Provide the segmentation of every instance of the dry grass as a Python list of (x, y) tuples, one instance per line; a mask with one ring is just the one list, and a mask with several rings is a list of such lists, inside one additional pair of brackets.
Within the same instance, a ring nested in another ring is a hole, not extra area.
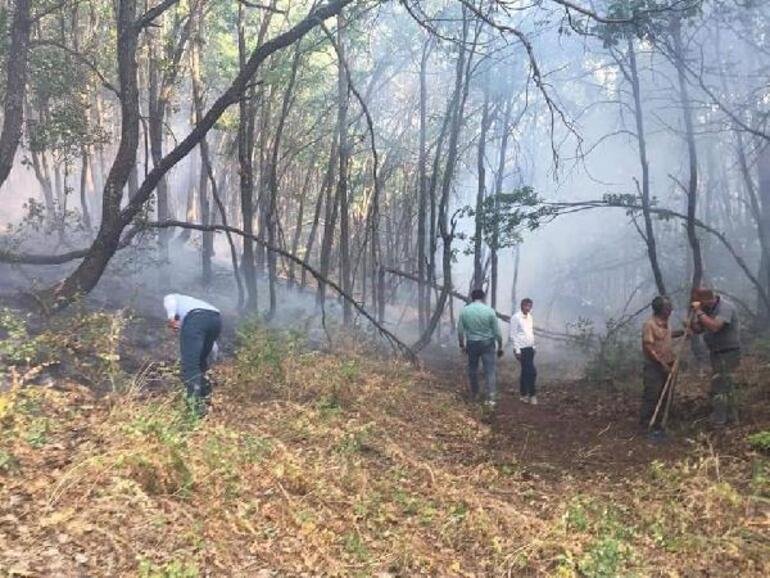
[(145, 576), (176, 578), (199, 576), (683, 576), (770, 576), (768, 463), (759, 454), (720, 455), (704, 442), (678, 464), (655, 463), (644, 476), (618, 480), (580, 479), (543, 480), (526, 473), (526, 464), (496, 462), (485, 450), (492, 432), (471, 408), (431, 382), (431, 376), (392, 361), (374, 361), (359, 353), (325, 354), (303, 351), (297, 344), (252, 328), (236, 359), (218, 368), (215, 407), (209, 418), (197, 423), (174, 394), (142, 395), (141, 382), (127, 392), (96, 399), (89, 390), (72, 383), (57, 383), (57, 390), (19, 386), (0, 398), (0, 575), (41, 576)]

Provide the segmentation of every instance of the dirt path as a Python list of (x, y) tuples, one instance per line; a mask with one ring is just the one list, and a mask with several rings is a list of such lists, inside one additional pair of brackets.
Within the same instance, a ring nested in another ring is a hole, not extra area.
[[(478, 419), (489, 423), (493, 434), (487, 446), (485, 459), (522, 466), (534, 475), (547, 478), (570, 476), (582, 478), (604, 477), (614, 479), (648, 467), (655, 460), (666, 461), (680, 459), (693, 447), (692, 430), (679, 429), (662, 442), (651, 442), (638, 424), (639, 396), (631, 392), (613, 392), (591, 387), (587, 384), (571, 380), (540, 379), (537, 406), (521, 403), (518, 394), (518, 373), (509, 359), (503, 363), (498, 376), (500, 393), (498, 406), (492, 414), (478, 409)], [(440, 387), (453, 389), (460, 396), (466, 397), (467, 385), (461, 358), (451, 359), (444, 355), (443, 359), (431, 358), (429, 362), (430, 371)]]

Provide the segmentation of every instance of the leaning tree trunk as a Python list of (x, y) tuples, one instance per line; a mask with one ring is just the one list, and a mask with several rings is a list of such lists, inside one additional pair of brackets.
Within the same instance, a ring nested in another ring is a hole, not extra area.
[(8, 48), (8, 57), (6, 61), (6, 74), (4, 109), (2, 132), (0, 132), (0, 188), (6, 180), (13, 166), (16, 153), (22, 135), (23, 121), (23, 110), (27, 73), (27, 64), (30, 34), (32, 21), (30, 15), (31, 0), (15, 0), (14, 4), (15, 8), (10, 33), (10, 44)]
[(152, 20), (144, 18), (141, 26), (135, 19), (136, 0), (123, 0), (118, 7), (118, 69), (121, 87), (121, 140), (104, 191), (104, 214), (100, 229), (94, 242), (78, 268), (61, 283), (44, 294), (42, 298), (54, 297), (63, 305), (72, 301), (78, 294), (89, 291), (95, 287), (112, 257), (119, 248), (123, 231), (132, 223), (145, 207), (160, 179), (182, 159), (189, 154), (231, 105), (241, 100), (256, 71), (269, 56), (294, 43), (326, 19), (337, 15), (342, 8), (353, 0), (333, 0), (314, 9), (294, 26), (256, 48), (231, 84), (216, 100), (200, 122), (162, 161), (160, 165), (151, 169), (132, 200), (121, 210), (122, 192), (136, 158), (138, 142), (139, 114), (135, 56), (138, 32)]
[(126, 225), (121, 215), (121, 204), (125, 186), (135, 166), (139, 136), (139, 108), (136, 55), (138, 34), (135, 30), (136, 0), (122, 0), (119, 4), (117, 14), (117, 39), (118, 73), (120, 81), (121, 134), (117, 152), (105, 184), (101, 224), (90, 251), (72, 274), (61, 283), (44, 294), (44, 299), (50, 296), (57, 302), (53, 305), (63, 305), (81, 293), (90, 291), (97, 283), (114, 253), (118, 250), (121, 234)]

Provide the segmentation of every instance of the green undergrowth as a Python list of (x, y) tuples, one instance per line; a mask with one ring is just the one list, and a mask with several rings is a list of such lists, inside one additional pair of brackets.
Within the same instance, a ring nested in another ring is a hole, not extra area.
[(0, 521), (0, 567), (31, 575), (74, 575), (191, 578), (197, 576), (377, 576), (649, 576), (666, 567), (687, 574), (729, 571), (744, 576), (768, 574), (767, 542), (760, 529), (767, 518), (767, 468), (754, 457), (721, 459), (706, 445), (678, 463), (654, 462), (646, 471), (619, 480), (563, 475), (548, 480), (527, 473), (527, 464), (487, 452), (494, 432), (451, 392), (428, 386), (432, 377), (403, 362), (374, 359), (347, 343), (343, 352), (320, 353), (307, 349), (298, 336), (277, 334), (252, 323), (240, 328), (235, 358), (216, 368), (213, 412), (203, 421), (190, 414), (179, 393), (145, 394), (138, 385), (97, 399), (85, 387), (37, 388), (20, 384), (0, 397)]

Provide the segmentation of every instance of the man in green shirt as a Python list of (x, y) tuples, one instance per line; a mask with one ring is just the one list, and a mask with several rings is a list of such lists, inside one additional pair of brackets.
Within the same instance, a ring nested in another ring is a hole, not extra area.
[(486, 293), (480, 289), (474, 289), (471, 294), (472, 302), (465, 306), (460, 314), (458, 321), (458, 331), (459, 347), (468, 355), (468, 373), (472, 398), (476, 399), (479, 394), (478, 369), (480, 359), (483, 365), (485, 380), (485, 391), (486, 403), (491, 407), (495, 407), (497, 394), (496, 385), (496, 356), (500, 357), (503, 353), (502, 336), (495, 311), (484, 303)]

